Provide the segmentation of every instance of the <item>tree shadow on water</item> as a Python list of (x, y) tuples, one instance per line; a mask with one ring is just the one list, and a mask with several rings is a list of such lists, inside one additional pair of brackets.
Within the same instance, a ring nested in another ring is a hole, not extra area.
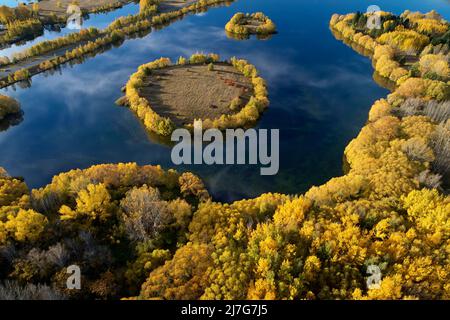
[(21, 112), (14, 114), (12, 114), (8, 115), (1, 120), (0, 121), (0, 132), (2, 132), (8, 130), (10, 127), (19, 125), (23, 120), (23, 117), (24, 113), (22, 110)]

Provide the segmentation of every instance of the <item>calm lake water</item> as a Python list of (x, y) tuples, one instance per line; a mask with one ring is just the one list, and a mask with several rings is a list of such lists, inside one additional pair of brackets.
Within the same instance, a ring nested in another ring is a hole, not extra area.
[(0, 3), (0, 5), (5, 5), (11, 7), (16, 7), (20, 4), (23, 3), (28, 4), (33, 2), (34, 1), (22, 0), (1, 0)]
[[(107, 27), (110, 23), (119, 17), (139, 13), (139, 4), (134, 3), (130, 3), (120, 8), (110, 12), (94, 14), (90, 14), (82, 19), (82, 28), (96, 27), (100, 29)], [(10, 59), (15, 52), (19, 52), (34, 45), (43, 41), (51, 40), (74, 32), (78, 32), (80, 30), (65, 26), (57, 30), (49, 30), (45, 29), (42, 35), (30, 41), (24, 41), (20, 43), (11, 45), (10, 47), (4, 49), (0, 49), (0, 56), (8, 56)], [(4, 3), (0, 0), (0, 5)], [(6, 1), (10, 3), (14, 1)]]
[[(400, 13), (405, 9), (425, 11), (435, 9), (449, 20), (450, 16), (450, 1), (439, 0), (417, 1), (385, 0), (376, 2), (361, 0), (239, 0), (230, 6), (209, 9), (207, 13), (189, 16), (160, 31), (154, 31), (145, 37), (126, 41), (120, 48), (115, 48), (73, 67), (65, 67), (52, 76), (40, 75), (34, 77), (30, 88), (11, 88), (0, 91), (19, 99), (25, 113), (23, 122), (0, 133), (0, 165), (6, 168), (10, 174), (24, 177), (30, 187), (38, 187), (50, 182), (52, 175), (75, 168), (85, 168), (95, 164), (133, 161), (142, 164), (160, 164), (165, 168), (193, 171), (203, 178), (215, 199), (226, 201), (256, 196), (265, 192), (302, 193), (314, 185), (320, 185), (332, 177), (342, 175), (343, 151), (348, 142), (356, 136), (366, 121), (369, 109), (376, 99), (386, 96), (388, 91), (375, 83), (372, 77), (373, 70), (370, 61), (334, 38), (327, 25), (332, 14), (365, 11), (370, 4), (377, 4), (384, 10)], [(219, 53), (224, 59), (234, 56), (245, 58), (256, 65), (268, 83), (271, 105), (258, 124), (259, 128), (280, 128), (280, 170), (277, 176), (260, 176), (259, 166), (191, 166), (177, 167), (171, 164), (170, 155), (171, 149), (152, 140), (132, 112), (115, 105), (114, 101), (121, 96), (120, 89), (139, 65), (163, 56), (175, 59), (181, 55), (189, 55), (198, 51)], [(280, 33), (269, 40), (261, 41), (254, 38), (246, 41), (239, 41), (227, 38), (224, 31), (224, 25), (236, 11), (250, 12), (263, 11), (276, 22)]]

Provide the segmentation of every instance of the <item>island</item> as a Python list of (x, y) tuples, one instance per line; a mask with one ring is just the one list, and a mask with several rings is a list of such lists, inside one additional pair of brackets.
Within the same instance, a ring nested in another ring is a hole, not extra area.
[(12, 59), (5, 57), (0, 57), (0, 88), (6, 87), (15, 83), (27, 80), (33, 76), (51, 69), (68, 62), (83, 61), (84, 57), (91, 56), (106, 50), (113, 45), (118, 45), (132, 36), (148, 32), (153, 28), (161, 28), (181, 18), (190, 13), (202, 12), (209, 7), (233, 2), (233, 0), (191, 0), (187, 1), (169, 0), (162, 1), (150, 0), (141, 0), (140, 5), (140, 12), (136, 14), (118, 18), (105, 28), (101, 30), (94, 28), (88, 28), (51, 40), (41, 42), (16, 53)]
[(21, 113), (21, 110), (19, 102), (14, 99), (4, 95), (0, 94), (0, 121), (4, 119), (8, 116), (15, 115)]
[(18, 124), (23, 121), (23, 113), (20, 106), (20, 103), (14, 99), (10, 97), (0, 94), (0, 131), (6, 131), (10, 127)]
[(81, 15), (92, 13), (98, 13), (117, 9), (122, 7), (123, 5), (131, 2), (131, 0), (97, 0), (93, 1), (87, 0), (80, 0), (76, 1), (70, 0), (44, 0), (27, 5), (20, 3), (17, 7), (13, 8), (5, 6), (0, 6), (0, 48), (25, 40), (30, 40), (43, 34), (44, 28), (66, 24), (71, 14), (76, 13), (76, 7)]
[(241, 36), (243, 39), (248, 38), (249, 35), (254, 34), (261, 36), (269, 36), (276, 33), (276, 26), (274, 22), (268, 17), (264, 14), (260, 12), (254, 13), (247, 13), (247, 14), (239, 12), (235, 14), (227, 24), (226, 23), (225, 29), (230, 35), (234, 35)]
[(265, 80), (259, 76), (256, 68), (245, 60), (233, 58), (228, 61), (220, 61), (220, 57), (216, 54), (205, 54), (197, 53), (188, 58), (180, 57), (176, 63), (172, 64), (169, 58), (162, 58), (140, 66), (137, 72), (130, 77), (125, 89), (125, 99), (120, 99), (118, 104), (126, 104), (135, 112), (149, 131), (165, 136), (170, 135), (174, 129), (180, 127), (193, 128), (194, 120), (202, 120), (204, 129), (213, 128), (223, 129), (250, 126), (256, 122), (269, 103)]
[[(364, 126), (343, 152), (349, 168), (344, 173), (319, 186), (313, 186), (306, 193), (293, 195), (270, 193), (230, 203), (213, 201), (200, 178), (189, 172), (181, 173), (156, 166), (140, 166), (135, 163), (105, 164), (58, 174), (45, 186), (30, 190), (22, 178), (12, 176), (0, 167), (0, 253), (1, 269), (0, 298), (25, 299), (111, 299), (248, 300), (252, 299), (345, 300), (396, 300), (407, 299), (444, 300), (449, 298), (450, 188), (450, 96), (447, 59), (450, 37), (450, 25), (436, 13), (405, 12), (401, 15), (380, 12), (365, 14), (332, 15), (330, 26), (336, 35), (359, 48), (371, 58), (377, 71), (394, 83), (391, 94), (374, 102)], [(181, 58), (174, 65), (166, 57), (142, 65), (126, 85), (124, 99), (151, 130), (166, 134), (175, 126), (187, 125), (195, 116), (179, 106), (176, 94), (184, 93), (188, 102), (198, 99), (204, 106), (191, 111), (206, 117), (233, 109), (238, 113), (223, 115), (218, 119), (234, 119), (244, 108), (232, 96), (250, 94), (268, 104), (266, 86), (258, 78), (256, 69), (244, 60), (221, 61), (216, 54), (196, 54), (189, 58)], [(83, 269), (81, 290), (67, 289), (68, 267), (76, 265)], [(213, 90), (222, 83), (230, 85), (229, 93), (204, 92), (206, 97), (191, 96), (182, 85), (193, 85), (200, 90)], [(380, 18), (380, 28), (369, 28), (367, 22), (374, 13)], [(224, 76), (225, 70), (232, 71), (234, 80)], [(219, 121), (217, 125), (232, 126), (233, 122)], [(202, 84), (206, 79), (212, 83), (212, 89)], [(252, 83), (254, 92), (245, 92)], [(254, 117), (259, 109), (253, 104)], [(224, 174), (216, 182), (229, 178)]]

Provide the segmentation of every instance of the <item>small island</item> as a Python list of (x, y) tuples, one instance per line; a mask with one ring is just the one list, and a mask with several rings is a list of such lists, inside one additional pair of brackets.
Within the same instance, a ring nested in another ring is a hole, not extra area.
[(67, 19), (71, 16), (71, 14), (76, 12), (77, 7), (82, 14), (96, 13), (109, 11), (117, 9), (132, 1), (130, 0), (76, 0), (43, 0), (38, 2), (34, 2), (28, 5), (21, 3), (16, 7), (12, 8), (4, 5), (0, 6), (0, 47), (3, 48), (16, 43), (27, 40), (31, 40), (43, 34), (45, 28), (58, 27), (67, 23)]
[(353, 13), (344, 15), (334, 14), (330, 21), (330, 28), (336, 38), (342, 40), (360, 53), (369, 56), (372, 60), (377, 79), (382, 77), (391, 82), (389, 86), (395, 89), (407, 81), (421, 83), (412, 87), (418, 89), (424, 86), (432, 88), (428, 93), (433, 94), (432, 98), (443, 100), (448, 99), (449, 95), (448, 82), (450, 78), (448, 55), (450, 51), (449, 24), (440, 15), (433, 11), (424, 14), (416, 12), (406, 11), (399, 15), (381, 11), (376, 13), (380, 18), (380, 28), (371, 28), (369, 19), (373, 19), (374, 13)]
[(20, 123), (23, 121), (23, 113), (20, 107), (19, 102), (14, 99), (4, 95), (0, 95), (0, 132), (5, 131), (11, 127)]
[(3, 95), (0, 94), (0, 121), (4, 120), (7, 116), (16, 115), (21, 113), (20, 104), (14, 99), (7, 96)]
[(236, 35), (245, 36), (248, 38), (249, 35), (254, 34), (261, 36), (267, 36), (276, 33), (276, 26), (274, 22), (267, 16), (260, 12), (249, 14), (250, 13), (245, 14), (240, 12), (235, 14), (227, 24), (226, 23), (225, 29), (229, 34)]
[(125, 88), (125, 97), (118, 100), (118, 104), (129, 106), (137, 115), (148, 130), (162, 136), (169, 136), (175, 128), (193, 128), (195, 120), (202, 120), (204, 129), (213, 128), (224, 129), (229, 128), (248, 127), (256, 122), (269, 103), (265, 81), (258, 74), (256, 68), (245, 60), (233, 58), (229, 61), (220, 61), (220, 57), (214, 53), (208, 55), (197, 53), (188, 58), (180, 57), (175, 65), (167, 58), (162, 58), (139, 67), (137, 72), (131, 76)]
[[(159, 29), (189, 14), (203, 12), (211, 7), (229, 3), (235, 0), (190, 0), (186, 1), (172, 0), (165, 0), (161, 3), (156, 0), (141, 0), (140, 5), (140, 13), (117, 18), (104, 29), (99, 29), (92, 27), (83, 29), (78, 32), (70, 33), (57, 38), (40, 42), (15, 53), (12, 59), (0, 56), (0, 89), (18, 82), (24, 81), (35, 75), (57, 67), (70, 61), (75, 63), (82, 62), (84, 58), (103, 52), (113, 45), (119, 45), (131, 36), (136, 36), (154, 29)], [(2, 20), (2, 9), (9, 8), (5, 6), (0, 6), (0, 49), (5, 43), (2, 38), (2, 33), (9, 29), (1, 30)], [(104, 7), (93, 7), (87, 12), (96, 12), (102, 8), (108, 8)], [(37, 6), (35, 11), (41, 9), (43, 1), (38, 3), (41, 7)], [(80, 4), (83, 13), (85, 8)]]

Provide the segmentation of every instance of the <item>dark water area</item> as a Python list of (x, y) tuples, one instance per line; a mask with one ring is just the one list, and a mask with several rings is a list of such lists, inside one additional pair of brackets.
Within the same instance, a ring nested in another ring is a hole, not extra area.
[[(380, 87), (373, 79), (373, 69), (369, 60), (334, 38), (327, 25), (332, 14), (365, 11), (369, 5), (376, 4), (384, 10), (400, 13), (407, 9), (414, 11), (438, 10), (448, 21), (450, 17), (450, 2), (443, 0), (415, 1), (385, 0), (376, 2), (360, 0), (257, 0), (240, 0), (227, 7), (213, 8), (202, 14), (188, 16), (159, 31), (154, 31), (143, 38), (129, 40), (120, 46), (72, 67), (66, 66), (51, 76), (43, 74), (33, 77), (31, 88), (9, 88), (0, 92), (12, 96), (21, 102), (24, 113), (23, 122), (0, 133), (0, 163), (11, 175), (24, 177), (30, 187), (40, 187), (50, 182), (53, 175), (75, 168), (83, 168), (102, 163), (133, 162), (140, 164), (160, 164), (164, 168), (174, 168), (180, 171), (188, 170), (202, 176), (215, 200), (228, 201), (257, 196), (264, 192), (301, 193), (332, 178), (343, 174), (343, 154), (345, 147), (358, 133), (367, 120), (368, 112), (374, 101), (387, 95), (389, 90)], [(114, 101), (122, 95), (120, 89), (139, 65), (164, 56), (175, 60), (181, 55), (187, 56), (197, 52), (218, 52), (225, 59), (235, 56), (247, 59), (256, 66), (268, 84), (271, 104), (258, 123), (257, 128), (280, 129), (280, 171), (276, 176), (260, 176), (260, 166), (208, 166), (202, 165), (174, 166), (171, 161), (171, 149), (151, 138), (132, 112), (126, 108), (115, 106)], [(279, 33), (268, 40), (261, 41), (253, 37), (245, 42), (226, 37), (224, 26), (231, 16), (238, 11), (247, 12), (264, 11), (277, 25)]]

